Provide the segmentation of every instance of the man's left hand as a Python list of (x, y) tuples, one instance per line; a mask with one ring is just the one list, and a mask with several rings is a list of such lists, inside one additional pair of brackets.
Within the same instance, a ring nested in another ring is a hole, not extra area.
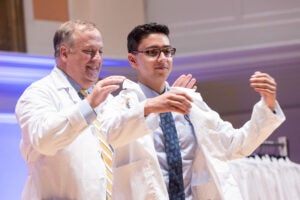
[(274, 110), (275, 106), (276, 96), (277, 83), (276, 83), (274, 78), (269, 75), (269, 74), (257, 71), (251, 76), (250, 81), (250, 86), (257, 92), (261, 95), (263, 99), (266, 104), (270, 109)]
[(176, 79), (172, 86), (173, 87), (182, 87), (186, 88), (193, 89), (196, 91), (197, 87), (195, 84), (196, 84), (196, 79), (192, 77), (192, 75), (190, 74), (186, 75), (184, 74), (182, 75)]

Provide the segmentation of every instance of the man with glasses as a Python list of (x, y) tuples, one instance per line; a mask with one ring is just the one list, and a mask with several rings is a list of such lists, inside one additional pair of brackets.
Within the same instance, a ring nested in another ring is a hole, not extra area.
[[(106, 195), (106, 179), (105, 166), (101, 157), (102, 153), (94, 124), (95, 119), (112, 97), (110, 93), (117, 90), (125, 78), (121, 76), (110, 76), (98, 82), (99, 74), (102, 67), (104, 43), (101, 33), (93, 23), (80, 20), (71, 20), (62, 24), (55, 33), (53, 40), (56, 65), (49, 75), (28, 87), (21, 96), (16, 106), (16, 115), (22, 131), (22, 137), (20, 145), (22, 155), (28, 166), (28, 177), (23, 192), (22, 199), (31, 200), (35, 199), (60, 200), (100, 200), (109, 199)], [(191, 87), (195, 81), (192, 77), (182, 75), (175, 84)], [(192, 84), (184, 84), (191, 79)], [(85, 91), (86, 97), (82, 91)]]
[[(235, 200), (242, 198), (236, 183), (229, 171), (226, 161), (251, 154), (285, 119), (284, 115), (276, 101), (276, 81), (266, 73), (256, 72), (251, 76), (250, 83), (251, 87), (261, 95), (263, 99), (254, 106), (251, 120), (239, 129), (234, 129), (230, 123), (223, 121), (217, 113), (209, 108), (198, 93), (191, 89), (170, 87), (165, 83), (172, 70), (172, 63), (176, 50), (170, 43), (168, 26), (151, 23), (137, 26), (127, 36), (128, 59), (131, 66), (137, 71), (138, 84), (125, 80), (123, 84), (123, 89), (120, 93), (108, 106), (106, 112), (102, 113), (105, 117), (100, 119), (103, 131), (107, 130), (108, 140), (115, 150), (113, 195), (113, 199), (126, 199), (130, 200), (153, 199), (165, 200), (170, 199), (184, 199), (188, 200), (195, 199), (212, 199), (216, 200), (225, 199)], [(115, 108), (114, 112), (109, 112), (109, 106)]]

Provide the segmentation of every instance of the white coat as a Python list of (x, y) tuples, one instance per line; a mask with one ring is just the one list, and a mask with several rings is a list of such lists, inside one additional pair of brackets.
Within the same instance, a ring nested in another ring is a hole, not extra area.
[[(193, 164), (193, 169), (191, 185), (192, 189), (193, 199), (198, 200), (237, 200), (242, 199), (238, 186), (231, 173), (228, 166), (227, 161), (233, 159), (249, 155), (286, 119), (278, 104), (276, 104), (276, 115), (265, 105), (263, 101), (258, 102), (254, 107), (251, 119), (239, 129), (234, 129), (230, 123), (223, 121), (217, 113), (209, 108), (205, 102), (201, 98), (200, 94), (188, 89), (180, 88), (189, 94), (193, 99), (192, 108), (189, 115), (195, 129), (195, 133), (198, 146)], [(113, 199), (120, 200), (168, 200), (168, 194), (160, 168), (156, 154), (153, 137), (151, 133), (159, 126), (158, 121), (158, 115), (154, 113), (144, 118), (144, 103), (146, 98), (140, 88), (137, 84), (126, 80), (123, 85), (124, 90), (114, 100), (101, 115), (102, 125), (102, 132), (106, 133), (109, 141), (115, 149), (114, 168)]]
[(20, 145), (22, 155), (28, 167), (28, 177), (23, 191), (22, 200), (39, 200), (43, 199), (68, 200), (74, 199), (79, 200), (105, 200), (105, 168), (101, 158), (99, 145), (91, 126), (89, 126), (80, 111), (78, 104), (81, 100), (75, 90), (60, 70), (54, 68), (50, 75), (36, 82), (29, 86), (20, 98), (16, 106), (16, 115), (22, 130), (22, 139)]

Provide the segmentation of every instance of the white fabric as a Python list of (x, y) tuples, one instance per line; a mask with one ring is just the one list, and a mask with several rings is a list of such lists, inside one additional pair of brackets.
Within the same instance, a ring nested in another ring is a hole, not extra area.
[(232, 161), (229, 162), (230, 170), (237, 182), (241, 190), (242, 195), (244, 200), (261, 200), (259, 199), (285, 200), (300, 199), (300, 165), (292, 162), (287, 158), (283, 159), (283, 158), (278, 159), (269, 157), (270, 156), (266, 155), (261, 158), (257, 157), (253, 158), (243, 158)]
[[(276, 104), (276, 115), (261, 101), (255, 105), (252, 115), (251, 120), (239, 129), (234, 129), (230, 123), (222, 121), (218, 114), (209, 108), (202, 99), (200, 94), (183, 88), (194, 100), (192, 109), (190, 113), (190, 118), (195, 128), (198, 145), (193, 166), (192, 187), (193, 199), (212, 199), (217, 200), (222, 199), (235, 200), (242, 199), (238, 186), (231, 173), (227, 161), (233, 159), (249, 155), (260, 144), (286, 119), (278, 104)], [(124, 90), (107, 107), (106, 111), (104, 110), (101, 116), (102, 124), (102, 132), (106, 130), (108, 134), (108, 139), (115, 149), (114, 172), (114, 178), (113, 199), (126, 199), (130, 200), (151, 199), (157, 199), (161, 200), (168, 199), (167, 191), (158, 162), (151, 133), (158, 127), (158, 114), (151, 114), (144, 119), (144, 109), (145, 97), (137, 84), (126, 80), (123, 85)]]
[[(197, 143), (194, 134), (193, 128), (187, 115), (183, 115), (179, 113), (173, 112), (172, 115), (175, 121), (176, 130), (178, 135), (178, 139), (182, 161), (182, 173), (184, 185), (185, 195), (185, 200), (192, 200), (191, 182), (192, 172), (192, 167), (195, 154), (195, 150), (197, 146)], [(167, 156), (165, 151), (164, 140), (164, 136), (163, 132), (160, 127), (153, 132), (153, 137), (156, 153), (164, 179), (165, 185), (169, 185), (169, 176), (168, 165), (166, 157)], [(151, 89), (139, 82), (138, 83), (144, 94), (147, 98), (151, 98), (159, 96), (157, 92)], [(170, 88), (166, 88), (167, 92)]]
[(19, 100), (16, 107), (16, 114), (22, 130), (22, 139), (20, 145), (22, 155), (28, 166), (28, 176), (23, 193), (22, 199), (27, 200), (39, 200), (44, 199), (67, 200), (71, 199), (82, 200), (101, 200), (105, 200), (105, 168), (100, 155), (100, 150), (97, 139), (91, 126), (89, 126), (80, 112), (79, 105), (80, 99), (77, 93), (60, 70), (54, 68), (50, 75), (32, 84), (23, 94)]

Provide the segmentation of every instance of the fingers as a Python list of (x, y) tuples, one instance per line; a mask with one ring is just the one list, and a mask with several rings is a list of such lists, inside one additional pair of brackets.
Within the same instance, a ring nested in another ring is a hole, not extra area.
[(186, 102), (184, 101), (192, 102), (193, 100), (190, 96), (183, 91), (177, 90), (172, 90), (165, 93), (167, 95), (171, 95), (170, 98), (176, 100)]
[(196, 81), (196, 79), (195, 78), (191, 78), (189, 82), (186, 84), (186, 88), (188, 88), (193, 89), (191, 88), (196, 89), (197, 87), (196, 85), (195, 87)]
[(191, 107), (191, 102), (192, 100), (188, 95), (180, 93), (171, 93), (169, 97), (168, 98), (167, 102), (170, 107), (171, 110), (169, 111), (178, 112), (183, 114), (187, 114), (192, 106)]
[(169, 103), (169, 107), (168, 112), (177, 112), (183, 114), (188, 114), (190, 110), (191, 107), (189, 106), (185, 106), (188, 104), (181, 103), (177, 101), (173, 101)]
[(109, 76), (105, 78), (102, 80), (109, 79), (114, 79), (122, 81), (123, 81), (127, 78), (124, 76)]
[(185, 93), (181, 91), (169, 91), (159, 96), (154, 98), (148, 99), (146, 104), (145, 105), (144, 113), (146, 117), (149, 113), (156, 113), (173, 112), (177, 112), (182, 114), (186, 114), (189, 113), (191, 106), (192, 98)]
[(103, 87), (98, 90), (99, 93), (102, 93), (102, 95), (106, 95), (107, 93), (107, 95), (112, 92), (118, 89), (119, 89), (120, 86), (118, 85), (108, 85), (104, 87)]
[(92, 91), (90, 95), (88, 95), (87, 99), (91, 106), (93, 108), (105, 101), (109, 94), (119, 89), (120, 88), (120, 84), (122, 84), (125, 79), (125, 77), (123, 76), (111, 76), (97, 82)]
[(259, 92), (264, 101), (269, 108), (273, 110), (275, 106), (276, 96), (277, 84), (274, 79), (273, 77), (272, 77), (268, 74), (257, 71), (251, 76), (250, 81), (250, 86), (257, 92)]
[(107, 93), (111, 93), (111, 92), (115, 91), (120, 88), (120, 86), (126, 78), (127, 77), (121, 76), (110, 76), (108, 77), (97, 82), (97, 83), (94, 87), (93, 91), (97, 91), (97, 92), (105, 94)]
[(121, 86), (118, 85), (106, 85), (108, 86), (100, 87), (94, 87), (94, 88), (90, 94), (91, 95), (88, 95), (86, 99), (87, 99), (92, 108), (94, 108), (96, 107), (103, 102), (104, 102), (110, 93), (116, 90)]
[(173, 86), (180, 86), (185, 85), (187, 84), (183, 82), (186, 82), (186, 77), (188, 77), (184, 74), (180, 76), (175, 80), (175, 83), (174, 81)]
[(256, 91), (265, 94), (272, 94), (276, 93), (277, 85), (274, 79), (270, 75), (266, 73), (262, 73), (258, 71), (251, 76), (250, 81), (250, 86)]
[(106, 78), (101, 80), (96, 83), (95, 87), (103, 87), (114, 84), (120, 84), (127, 78), (123, 76), (110, 76)]
[(192, 89), (196, 89), (195, 82), (196, 84), (196, 79), (192, 77), (192, 75), (190, 74), (186, 75), (185, 74), (181, 75), (179, 78), (178, 77), (175, 81), (172, 86), (175, 87), (182, 87)]

